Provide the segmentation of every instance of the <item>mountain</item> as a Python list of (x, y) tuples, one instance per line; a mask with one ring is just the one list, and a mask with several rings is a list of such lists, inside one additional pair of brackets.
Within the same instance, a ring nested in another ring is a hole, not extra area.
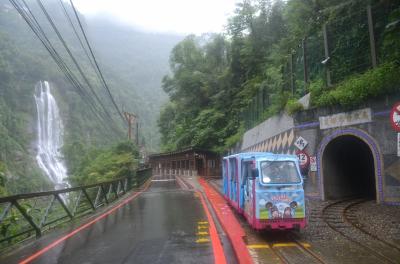
[(160, 112), (160, 107), (167, 101), (167, 97), (161, 87), (161, 78), (169, 72), (169, 55), (173, 47), (185, 37), (183, 36), (158, 33), (152, 33), (140, 31), (126, 25), (117, 22), (108, 17), (95, 16), (86, 19), (89, 36), (97, 52), (102, 66), (105, 70), (110, 79), (117, 78), (120, 97), (118, 99), (126, 110), (136, 113), (139, 117), (142, 133), (146, 134), (145, 140), (150, 146), (152, 150), (158, 150), (159, 140), (159, 135), (158, 128), (155, 126)]
[[(91, 64), (68, 22), (58, 0), (49, 0), (44, 2), (47, 11), (53, 19), (70, 50), (74, 55), (105, 109), (111, 114), (112, 120), (108, 119), (100, 121), (94, 115), (88, 98), (83, 98), (77, 89), (66, 78), (42, 44), (8, 0), (0, 0), (0, 195), (24, 192), (45, 190), (53, 187), (36, 164), (37, 117), (34, 96), (35, 86), (41, 79), (51, 82), (52, 92), (58, 104), (65, 128), (64, 141), (64, 150), (67, 165), (82, 154), (77, 151), (70, 151), (78, 144), (86, 149), (93, 147), (104, 147), (126, 137), (127, 129), (119, 118), (107, 93), (101, 85)], [(97, 60), (118, 106), (124, 110), (138, 115), (140, 122), (140, 142), (145, 144), (149, 151), (158, 151), (159, 135), (156, 123), (161, 105), (167, 100), (161, 88), (161, 79), (168, 71), (168, 61), (170, 50), (184, 37), (172, 35), (143, 32), (117, 22), (112, 21), (109, 17), (98, 16), (85, 19), (81, 16), (85, 30)], [(49, 39), (73, 73), (77, 76), (81, 83), (85, 83), (40, 9), (36, 1), (27, 1), (30, 8)], [(69, 15), (73, 18), (72, 8), (66, 4)], [(97, 113), (103, 108), (96, 103)], [(84, 89), (93, 97), (86, 84)], [(73, 25), (79, 30), (76, 20)]]

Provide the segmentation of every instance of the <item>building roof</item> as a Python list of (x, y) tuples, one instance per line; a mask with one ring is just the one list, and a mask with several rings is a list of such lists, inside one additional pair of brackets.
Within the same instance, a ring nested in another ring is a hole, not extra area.
[(159, 153), (149, 155), (149, 158), (153, 158), (170, 156), (174, 155), (185, 154), (189, 153), (194, 152), (205, 154), (217, 155), (218, 154), (212, 151), (198, 148), (193, 147), (189, 147), (189, 148), (182, 149), (174, 151), (169, 152)]

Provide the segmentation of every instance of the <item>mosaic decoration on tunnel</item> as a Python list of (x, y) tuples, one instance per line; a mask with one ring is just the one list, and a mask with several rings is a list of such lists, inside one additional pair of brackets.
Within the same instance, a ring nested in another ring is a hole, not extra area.
[(295, 140), (295, 136), (294, 129), (289, 130), (272, 137), (262, 141), (250, 147), (243, 150), (243, 151), (258, 152), (270, 152), (282, 154), (292, 154), (294, 155), (296, 151), (296, 147), (294, 145)]

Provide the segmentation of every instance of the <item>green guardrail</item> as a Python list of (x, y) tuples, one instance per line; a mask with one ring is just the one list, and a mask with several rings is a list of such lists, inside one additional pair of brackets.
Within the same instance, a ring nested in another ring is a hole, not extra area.
[(51, 191), (22, 194), (4, 197), (0, 197), (0, 251), (12, 245), (32, 237), (40, 237), (44, 232), (53, 228), (61, 224), (94, 212), (99, 208), (104, 206), (119, 199), (130, 190), (140, 188), (151, 176), (151, 168), (137, 170), (131, 175), (120, 179), (88, 185)]

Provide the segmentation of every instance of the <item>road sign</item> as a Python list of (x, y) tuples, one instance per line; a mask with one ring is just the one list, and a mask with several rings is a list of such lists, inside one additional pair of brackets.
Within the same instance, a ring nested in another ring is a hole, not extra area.
[(310, 159), (310, 171), (315, 171), (313, 172), (317, 171), (317, 161), (316, 156), (311, 156)]
[(295, 142), (294, 143), (294, 144), (298, 149), (303, 150), (304, 150), (304, 149), (307, 145), (308, 143), (303, 137), (299, 136)]
[(300, 168), (303, 169), (309, 168), (308, 167), (310, 163), (310, 158), (308, 154), (304, 151), (299, 150), (299, 151), (296, 152), (297, 157), (298, 156)]
[(400, 157), (400, 133), (398, 133), (397, 136), (397, 156)]
[(393, 128), (398, 132), (400, 132), (400, 101), (393, 106), (393, 107), (390, 114), (390, 120)]

